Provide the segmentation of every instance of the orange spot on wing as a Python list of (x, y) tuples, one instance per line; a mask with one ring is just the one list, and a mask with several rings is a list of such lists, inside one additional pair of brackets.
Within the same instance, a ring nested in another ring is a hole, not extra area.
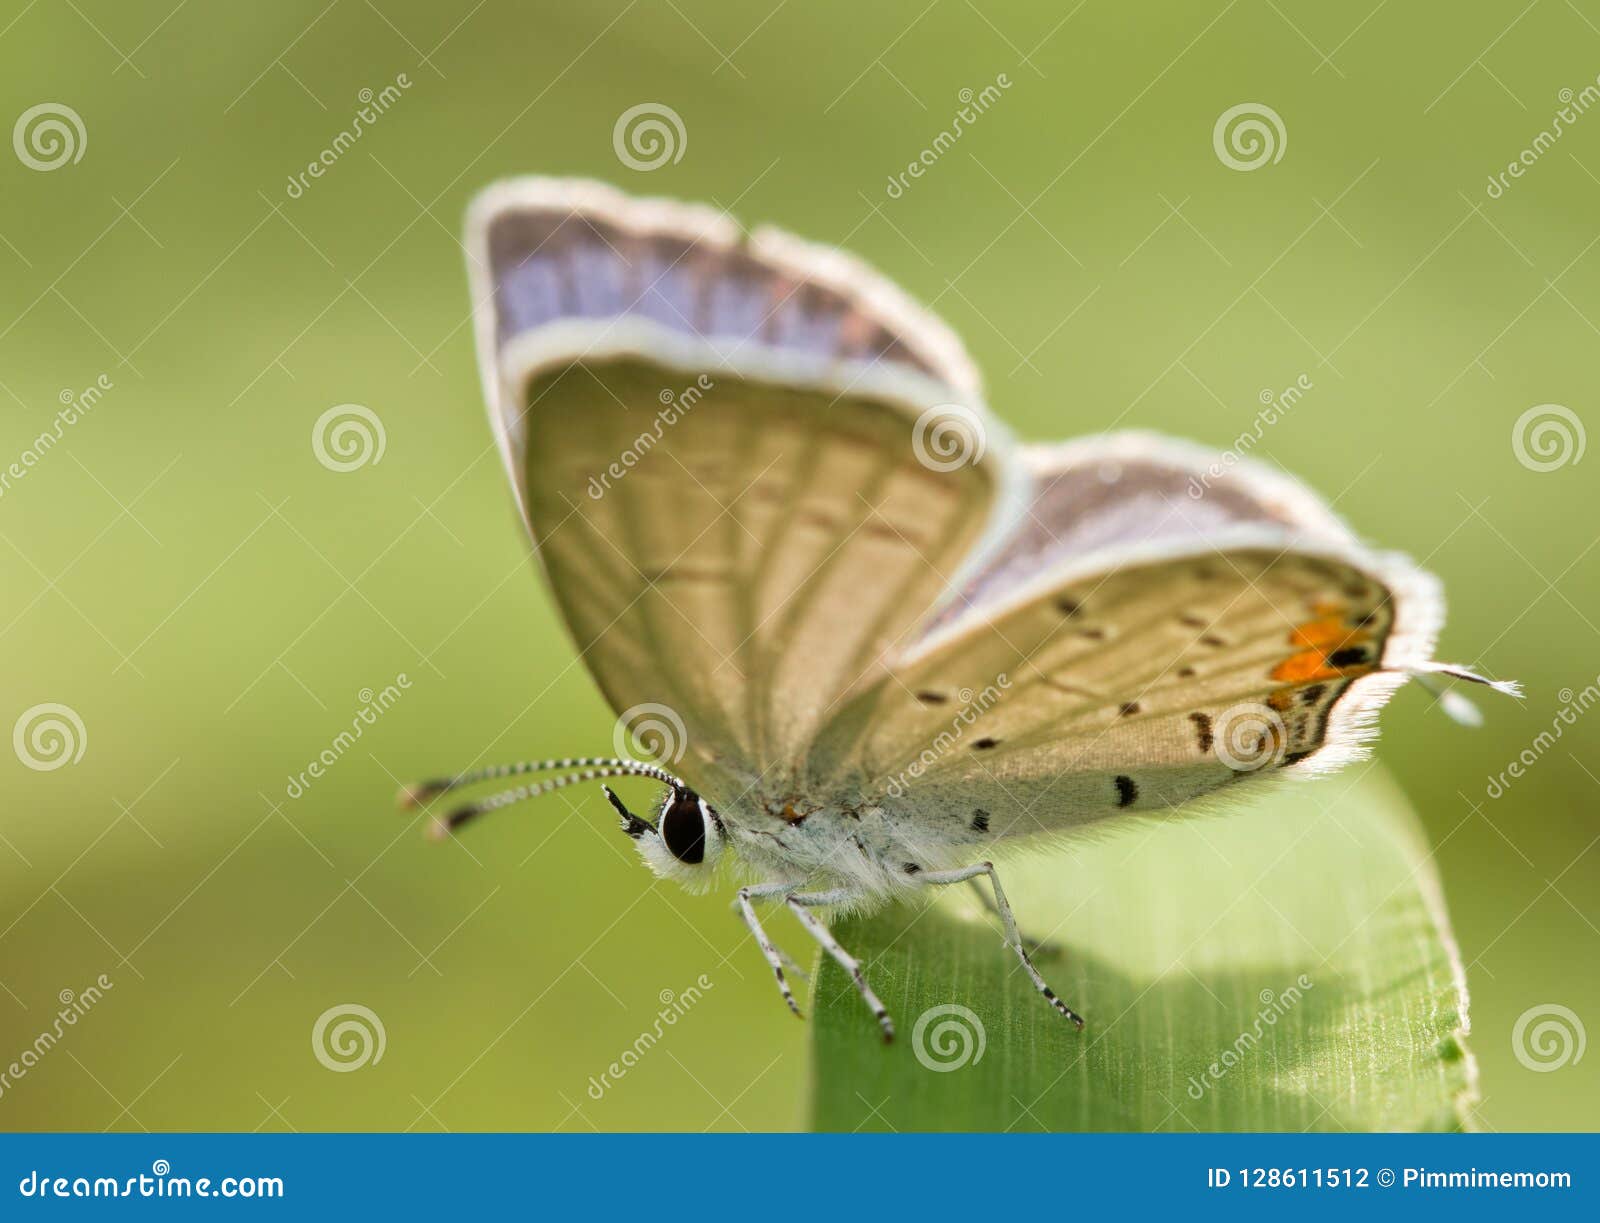
[(1272, 679), (1284, 683), (1302, 683), (1337, 678), (1341, 673), (1327, 664), (1327, 657), (1323, 649), (1313, 648), (1293, 654), (1274, 667), (1270, 674)]
[(1289, 635), (1290, 644), (1304, 648), (1316, 647), (1335, 648), (1368, 640), (1370, 635), (1360, 628), (1353, 629), (1347, 626), (1341, 615), (1328, 615), (1296, 626)]

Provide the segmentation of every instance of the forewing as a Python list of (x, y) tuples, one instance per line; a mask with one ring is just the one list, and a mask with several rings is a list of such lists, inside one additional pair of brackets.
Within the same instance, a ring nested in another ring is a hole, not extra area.
[[(1026, 475), (1000, 431), (982, 412), (970, 366), (953, 337), (884, 282), (845, 258), (769, 232), (745, 239), (726, 218), (709, 210), (626, 199), (594, 185), (535, 180), (497, 188), (475, 207), (472, 230), (479, 269), (479, 340), (493, 419), (521, 507), (563, 614), (586, 661), (617, 711), (663, 704), (684, 723), (689, 756), (676, 765), (692, 781), (780, 786), (841, 694), (884, 675), (884, 658), (929, 612), (985, 538), (1009, 532)], [(954, 401), (980, 423), (986, 444), (982, 457), (941, 471), (918, 461), (917, 422), (929, 410)]]

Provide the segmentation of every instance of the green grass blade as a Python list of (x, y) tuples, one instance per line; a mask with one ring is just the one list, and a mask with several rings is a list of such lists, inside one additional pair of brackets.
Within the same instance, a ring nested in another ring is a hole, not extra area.
[[(927, 908), (900, 907), (837, 925), (839, 941), (859, 955), (901, 1030), (887, 1047), (845, 976), (830, 960), (820, 966), (814, 991), (812, 1124), (819, 1130), (1357, 1130), (1462, 1128), (1475, 1093), (1475, 1068), (1462, 1040), (1467, 1024), (1465, 991), (1433, 866), (1406, 801), (1381, 771), (1278, 788), (1240, 813), (1136, 827), (1060, 851), (999, 865), (1025, 938), (1059, 938), (1065, 949), (1038, 955), (1040, 971), (1089, 1024), (1078, 1033), (1035, 994), (990, 918), (964, 886)], [(971, 1019), (932, 1015), (917, 1036), (918, 1017), (951, 1003), (969, 1009), (983, 1029), (980, 1057)]]

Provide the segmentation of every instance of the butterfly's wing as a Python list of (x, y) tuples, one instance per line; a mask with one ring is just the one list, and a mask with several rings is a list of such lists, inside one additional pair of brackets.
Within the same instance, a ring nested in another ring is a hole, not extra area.
[[(468, 224), (480, 360), (493, 426), (521, 510), (570, 631), (611, 704), (621, 713), (649, 704), (657, 721), (681, 721), (685, 741), (669, 749), (678, 772), (711, 794), (731, 798), (763, 776), (777, 790), (841, 695), (883, 674), (888, 647), (907, 636), (951, 583), (967, 580), (989, 544), (1009, 535), (1025, 503), (1026, 467), (982, 407), (973, 367), (950, 332), (879, 277), (847, 257), (768, 230), (745, 235), (723, 214), (708, 208), (630, 199), (597, 184), (530, 179), (495, 186), (475, 202)], [(951, 415), (969, 434), (967, 451), (943, 461)]]
[(1037, 488), (1031, 510), (1010, 540), (990, 554), (881, 679), (856, 692), (822, 740), (830, 761), (907, 821), (945, 821), (947, 839), (969, 840), (1070, 828), (1120, 813), (1158, 811), (1253, 777), (1339, 766), (1359, 753), (1377, 710), (1409, 674), (1440, 668), (1429, 661), (1444, 609), (1436, 582), (1401, 558), (1368, 552), (1321, 502), (1295, 482), (1256, 463), (1220, 463), (1217, 453), (1141, 433), (1027, 451)]

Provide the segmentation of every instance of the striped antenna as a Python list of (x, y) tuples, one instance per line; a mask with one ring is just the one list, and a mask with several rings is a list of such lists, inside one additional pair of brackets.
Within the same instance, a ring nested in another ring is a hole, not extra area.
[(653, 766), (622, 760), (618, 766), (595, 767), (500, 792), (457, 808), (441, 819), (436, 819), (430, 824), (428, 832), (433, 839), (441, 840), (472, 819), (503, 807), (537, 797), (577, 783), (610, 777), (627, 776), (647, 776), (682, 789), (683, 783)]
[(471, 784), (534, 772), (599, 767), (623, 769), (630, 775), (648, 776), (672, 784), (678, 781), (663, 770), (644, 763), (615, 757), (570, 757), (518, 762), (481, 768), (446, 778), (436, 778), (402, 786), (397, 796), (397, 804), (404, 811), (424, 805), (440, 795)]

